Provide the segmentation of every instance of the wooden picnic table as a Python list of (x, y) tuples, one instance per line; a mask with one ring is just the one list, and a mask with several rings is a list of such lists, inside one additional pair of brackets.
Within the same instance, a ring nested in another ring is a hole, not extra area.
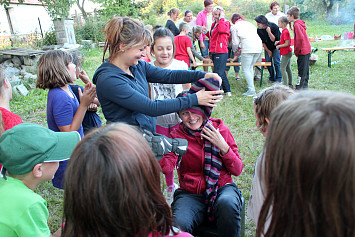
[[(260, 87), (262, 86), (263, 74), (264, 67), (271, 66), (271, 62), (257, 62), (252, 66), (258, 67), (256, 68), (260, 71), (261, 75), (260, 83)], [(202, 66), (213, 66), (213, 63), (197, 63), (193, 65), (191, 63), (191, 68), (196, 68)], [(226, 66), (242, 66), (241, 62), (228, 62), (227, 61)]]
[(322, 50), (326, 51), (328, 54), (328, 67), (331, 68), (331, 57), (334, 52), (339, 50), (354, 49), (355, 49), (355, 46), (349, 46), (347, 47), (338, 47), (326, 48), (322, 48)]

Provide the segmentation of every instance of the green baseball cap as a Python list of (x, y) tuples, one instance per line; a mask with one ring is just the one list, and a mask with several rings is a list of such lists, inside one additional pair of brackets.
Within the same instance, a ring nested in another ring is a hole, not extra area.
[(49, 129), (36, 124), (28, 123), (22, 123), (4, 132), (0, 138), (0, 162), (3, 166), (10, 174), (17, 175), (26, 174), (33, 170), (34, 166), (40, 163), (47, 162), (57, 162), (69, 159), (72, 152), (77, 144), (80, 140), (80, 135), (76, 132), (55, 132)]

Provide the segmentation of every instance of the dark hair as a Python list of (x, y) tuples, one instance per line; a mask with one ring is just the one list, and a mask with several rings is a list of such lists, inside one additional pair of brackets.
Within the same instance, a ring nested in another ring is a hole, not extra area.
[(268, 25), (269, 23), (267, 19), (264, 15), (261, 15), (257, 16), (254, 20), (258, 23), (260, 23), (264, 25)]
[(52, 50), (54, 51), (49, 51), (42, 55), (41, 56), (38, 62), (36, 87), (43, 89), (50, 89), (64, 86), (72, 82), (72, 78), (71, 77), (68, 69), (68, 65), (72, 62), (72, 56), (68, 53), (64, 51), (60, 50)]
[(154, 32), (158, 29), (164, 27), (161, 25), (155, 25), (153, 28), (153, 32)]
[(144, 24), (137, 20), (127, 17), (114, 17), (106, 24), (105, 29), (106, 42), (103, 55), (103, 63), (105, 60), (105, 54), (108, 48), (109, 50), (109, 60), (117, 56), (118, 53), (123, 50), (142, 44), (150, 45), (152, 40), (151, 32), (144, 26)]
[(77, 146), (72, 154), (65, 173), (64, 198), (64, 219), (65, 225), (62, 232), (62, 237), (75, 236), (147, 236), (151, 233), (158, 233), (162, 236), (167, 235), (172, 229), (172, 221), (170, 209), (160, 190), (160, 168), (147, 142), (141, 134), (132, 126), (120, 123), (111, 123), (111, 124), (92, 131)]
[(204, 7), (206, 7), (210, 5), (213, 5), (213, 1), (211, 0), (205, 0), (204, 3)]
[(296, 6), (291, 7), (287, 12), (287, 15), (293, 16), (295, 20), (296, 19), (299, 19), (300, 17), (300, 9)]
[(276, 1), (275, 1), (271, 3), (270, 6), (270, 10), (272, 10), (274, 6), (280, 6), (278, 2)]
[(268, 127), (268, 124), (265, 118), (270, 119), (271, 111), (275, 108), (282, 102), (288, 98), (288, 97), (294, 93), (293, 90), (286, 86), (282, 85), (276, 85), (263, 89), (254, 99), (254, 105), (255, 113), (257, 117), (258, 123), (260, 127), (258, 129), (263, 132), (265, 132)]
[(192, 13), (192, 11), (190, 10), (186, 10), (184, 14), (185, 17), (188, 13)]
[(244, 21), (244, 16), (242, 14), (234, 13), (231, 18), (231, 21), (234, 25), (236, 21), (240, 19), (243, 19)]
[[(354, 122), (355, 114), (355, 95), (339, 94), (327, 95), (285, 101), (272, 112), (270, 126), (264, 147), (265, 155), (265, 173), (266, 197), (260, 213), (257, 229), (257, 236), (274, 236), (351, 237), (355, 236), (355, 181), (355, 126)], [(264, 226), (267, 220), (270, 222), (269, 227)]]
[(154, 47), (157, 39), (161, 38), (165, 38), (166, 37), (171, 39), (173, 47), (174, 55), (175, 53), (175, 49), (174, 36), (170, 30), (166, 28), (161, 27), (156, 29), (153, 35), (153, 42), (151, 46), (151, 52), (154, 52)]

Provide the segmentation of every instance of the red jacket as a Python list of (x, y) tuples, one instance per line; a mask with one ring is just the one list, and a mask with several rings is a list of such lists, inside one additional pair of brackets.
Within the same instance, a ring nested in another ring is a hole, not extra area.
[[(188, 140), (188, 149), (186, 153), (182, 158), (178, 171), (180, 188), (188, 192), (195, 194), (200, 194), (204, 193), (206, 186), (204, 171), (204, 161), (205, 157), (204, 152), (204, 144), (205, 140), (199, 135), (193, 136), (188, 134), (184, 129), (182, 123), (180, 123), (178, 128), (172, 131), (170, 134), (173, 138), (182, 138)], [(238, 153), (238, 148), (228, 127), (224, 124), (222, 120), (210, 118), (211, 121), (216, 129), (220, 128), (219, 131), (230, 147), (228, 153), (224, 156), (222, 156), (223, 163), (218, 182), (220, 187), (224, 186), (225, 184), (234, 182), (231, 175), (237, 176), (241, 174), (243, 166), (242, 161)], [(179, 158), (173, 153), (167, 153), (159, 162), (162, 168), (163, 173), (168, 173), (173, 171), (176, 166)]]
[(311, 47), (309, 39), (307, 34), (306, 31), (307, 28), (304, 21), (300, 20), (296, 20), (294, 23), (293, 29), (294, 33), (294, 53), (296, 56), (301, 55), (306, 55), (310, 53), (311, 53)]
[(210, 35), (211, 30), (210, 32), (209, 30), (206, 35), (209, 39), (210, 40), (209, 51), (211, 53), (228, 53), (228, 40), (230, 33), (230, 29), (231, 25), (229, 21), (227, 21), (223, 18), (221, 19), (220, 19), (218, 24), (216, 26), (216, 22), (213, 22), (212, 26), (211, 27), (212, 31), (212, 35)]

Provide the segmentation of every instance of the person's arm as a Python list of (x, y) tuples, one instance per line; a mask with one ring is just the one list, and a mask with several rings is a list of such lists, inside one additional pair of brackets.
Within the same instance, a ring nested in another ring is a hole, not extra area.
[(192, 46), (191, 49), (193, 56), (197, 57), (198, 59), (202, 61), (203, 59), (203, 58), (196, 50), (193, 39), (193, 35), (191, 38), (189, 35), (189, 37), (191, 41)]
[(275, 38), (276, 39), (274, 34), (272, 32), (270, 27), (269, 25), (266, 29), (267, 34), (268, 32), (269, 37), (272, 42), (275, 42)]
[(277, 45), (276, 48), (278, 49), (282, 48), (287, 47), (290, 45), (290, 41), (289, 40), (285, 40), (285, 43), (280, 45)]
[(265, 43), (262, 44), (264, 49), (265, 49), (271, 59), (272, 55), (272, 51), (269, 50)]
[(193, 65), (197, 64), (196, 63), (196, 62), (193, 56), (191, 49), (191, 47), (187, 47), (186, 49), (190, 59), (191, 59)]
[(238, 31), (236, 26), (235, 26), (231, 28), (232, 40), (232, 48), (233, 52), (236, 52), (239, 47), (240, 43), (240, 40), (238, 36)]
[[(67, 132), (76, 131), (80, 128), (88, 106), (90, 105), (96, 96), (96, 91), (94, 86), (90, 83), (87, 83), (85, 87), (84, 92), (82, 93), (80, 88), (78, 88), (80, 100), (80, 103), (78, 108), (72, 120), (71, 124), (63, 126), (58, 126), (59, 130), (62, 132)], [(70, 105), (61, 109), (65, 110), (68, 109), (69, 111), (68, 116), (70, 116), (70, 112), (73, 110), (68, 108), (72, 106)], [(57, 112), (60, 113), (66, 113), (66, 111), (60, 111), (62, 112)]]
[(160, 165), (163, 173), (166, 174), (173, 172), (177, 164), (178, 160), (178, 156), (171, 152), (166, 154), (165, 154), (161, 160), (159, 162)]
[[(203, 21), (202, 16), (203, 18), (202, 13), (201, 11), (200, 14), (199, 12), (196, 18), (196, 25), (204, 26), (203, 23)], [(203, 38), (202, 33), (200, 37), (199, 36), (199, 41), (202, 42), (203, 42)]]
[(226, 125), (222, 125), (221, 129), (216, 129), (209, 124), (211, 127), (211, 129), (204, 126), (202, 136), (216, 146), (220, 148), (220, 154), (222, 158), (224, 165), (229, 172), (233, 175), (237, 176), (241, 174), (243, 167), (242, 161), (238, 152), (238, 148), (230, 131)]
[(223, 34), (229, 34), (230, 32), (230, 22), (225, 20), (225, 18), (221, 18), (218, 23), (218, 27), (217, 25), (214, 30), (217, 30), (218, 33)]

